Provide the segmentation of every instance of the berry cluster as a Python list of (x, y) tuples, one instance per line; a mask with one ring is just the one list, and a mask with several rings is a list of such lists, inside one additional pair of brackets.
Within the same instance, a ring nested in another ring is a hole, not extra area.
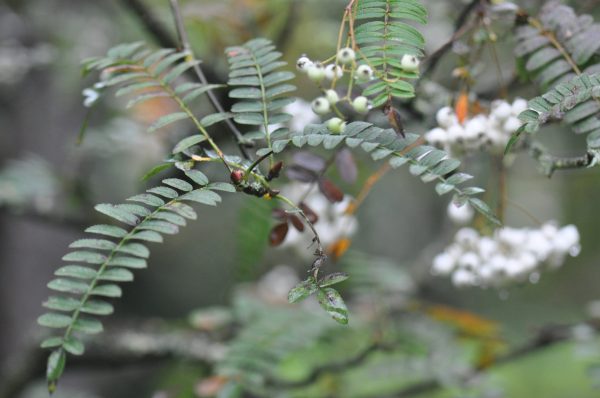
[(518, 98), (511, 104), (503, 100), (492, 101), (489, 115), (479, 114), (465, 120), (461, 123), (454, 110), (449, 107), (444, 107), (439, 110), (436, 115), (438, 126), (425, 134), (425, 138), (429, 144), (439, 147), (452, 154), (459, 154), (471, 152), (478, 150), (488, 150), (493, 153), (502, 153), (506, 146), (511, 136), (521, 125), (518, 115), (527, 108), (527, 100)]
[[(333, 133), (341, 133), (345, 126), (341, 113), (336, 108), (340, 102), (347, 102), (357, 114), (367, 114), (371, 107), (368, 98), (363, 95), (352, 98), (352, 90), (353, 84), (367, 84), (375, 78), (373, 69), (369, 65), (357, 63), (355, 51), (347, 46), (339, 50), (333, 58), (335, 63), (325, 64), (312, 60), (305, 55), (301, 56), (296, 63), (297, 70), (302, 72), (322, 90), (322, 95), (312, 100), (311, 107), (314, 113), (321, 116), (334, 112), (339, 116), (330, 119), (325, 123)], [(402, 67), (407, 71), (413, 72), (419, 69), (419, 60), (413, 55), (404, 55), (401, 60)], [(335, 88), (337, 81), (343, 78), (345, 73), (350, 73), (347, 95), (341, 98)], [(331, 81), (329, 90), (323, 87), (323, 81)]]
[(577, 256), (580, 250), (578, 229), (572, 224), (559, 229), (552, 223), (546, 223), (538, 229), (521, 229), (505, 227), (496, 230), (493, 236), (482, 236), (472, 228), (462, 228), (455, 235), (454, 242), (441, 253), (434, 258), (431, 272), (436, 275), (451, 275), (452, 281), (457, 287), (474, 286), (486, 287), (490, 286), (499, 287), (506, 285), (511, 282), (516, 282), (528, 280), (535, 284), (539, 279), (542, 268), (558, 268), (563, 264), (567, 255)]

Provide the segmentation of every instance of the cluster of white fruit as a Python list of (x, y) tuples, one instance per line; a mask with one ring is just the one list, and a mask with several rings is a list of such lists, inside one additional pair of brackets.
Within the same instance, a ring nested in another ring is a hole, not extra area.
[(511, 282), (529, 281), (535, 284), (539, 279), (541, 270), (545, 268), (555, 269), (563, 265), (567, 255), (577, 256), (580, 250), (578, 229), (573, 225), (568, 225), (559, 229), (554, 223), (549, 222), (536, 229), (503, 227), (495, 231), (494, 236), (482, 236), (472, 228), (462, 228), (455, 235), (454, 242), (441, 253), (434, 258), (431, 272), (436, 275), (451, 275), (452, 283), (458, 287), (475, 286), (486, 287), (490, 286), (497, 287), (504, 286)]
[[(351, 48), (347, 47), (339, 50), (337, 54), (335, 63), (324, 65), (317, 61), (313, 61), (303, 54), (297, 61), (296, 66), (297, 70), (307, 75), (310, 80), (320, 85), (323, 80), (327, 80), (334, 81), (342, 78), (346, 66), (354, 71), (354, 78), (359, 85), (371, 81), (374, 77), (374, 73), (371, 67), (365, 64), (361, 64), (357, 65), (355, 51)], [(336, 90), (332, 89), (324, 90), (324, 95), (318, 97), (311, 102), (312, 111), (318, 115), (326, 115), (332, 111), (331, 107), (336, 105), (340, 100), (339, 96)], [(370, 108), (368, 98), (364, 96), (358, 96), (350, 102), (355, 112), (362, 114), (367, 114)], [(401, 59), (401, 68), (412, 73), (419, 69), (419, 62), (418, 58), (412, 55), (406, 54)], [(329, 121), (328, 126), (333, 126), (332, 132), (340, 132), (344, 127), (341, 120), (337, 118), (334, 118)]]
[(508, 143), (511, 136), (522, 124), (518, 117), (520, 113), (527, 109), (527, 100), (516, 98), (512, 104), (502, 100), (492, 101), (489, 115), (479, 114), (474, 116), (461, 123), (452, 107), (444, 107), (439, 110), (436, 115), (438, 126), (425, 134), (425, 139), (432, 145), (442, 148), (452, 154), (470, 152), (477, 150), (488, 150), (493, 153), (502, 153)]

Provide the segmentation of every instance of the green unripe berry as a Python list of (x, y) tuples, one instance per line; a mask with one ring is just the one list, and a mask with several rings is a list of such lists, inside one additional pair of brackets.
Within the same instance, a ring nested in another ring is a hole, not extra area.
[(358, 113), (362, 114), (366, 114), (369, 110), (367, 97), (363, 96), (358, 96), (353, 100), (352, 105), (354, 110)]
[(326, 123), (327, 128), (333, 133), (336, 134), (342, 133), (345, 127), (346, 123), (341, 119), (337, 117), (332, 117), (334, 118), (329, 119)]
[(336, 91), (332, 89), (330, 89), (325, 92), (325, 93), (326, 98), (330, 105), (334, 105), (339, 101), (339, 97)]

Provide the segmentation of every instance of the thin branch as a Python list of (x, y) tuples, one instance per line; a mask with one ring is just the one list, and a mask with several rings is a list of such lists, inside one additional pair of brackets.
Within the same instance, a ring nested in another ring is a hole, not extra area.
[(454, 31), (450, 39), (438, 49), (427, 57), (427, 66), (421, 74), (421, 78), (434, 71), (440, 61), (447, 52), (452, 49), (453, 44), (469, 30), (471, 26), (467, 22), (470, 15), (478, 9), (482, 2), (487, 0), (472, 0), (462, 9), (454, 24)]
[(565, 48), (559, 41), (554, 33), (550, 31), (546, 30), (542, 23), (537, 19), (529, 16), (528, 21), (529, 25), (539, 30), (540, 35), (545, 36), (550, 42), (560, 53), (564, 59), (570, 66), (575, 73), (579, 76), (582, 72), (571, 56)]
[(372, 353), (386, 349), (388, 348), (378, 343), (373, 343), (360, 352), (358, 354), (343, 361), (326, 364), (314, 368), (306, 377), (301, 380), (295, 381), (288, 381), (272, 380), (268, 382), (274, 388), (281, 389), (297, 388), (310, 385), (317, 381), (322, 374), (333, 373), (341, 373), (364, 363), (369, 358)]
[(529, 147), (529, 153), (531, 157), (537, 161), (543, 173), (549, 177), (551, 177), (556, 170), (587, 168), (595, 164), (596, 158), (593, 153), (589, 152), (589, 151), (580, 156), (572, 157), (559, 157), (551, 155), (548, 152), (540, 143), (532, 142)]
[[(177, 31), (182, 50), (188, 53), (191, 58), (193, 62), (193, 53), (187, 32), (185, 28), (183, 19), (179, 5), (177, 0), (170, 0), (171, 9), (174, 16)], [(240, 131), (230, 119), (225, 119), (224, 121), (231, 132), (234, 136), (237, 144), (241, 153), (245, 159), (250, 159), (250, 157), (244, 146), (244, 139)], [(225, 111), (212, 90), (207, 90), (207, 95), (211, 103), (217, 112), (221, 113), (225, 113)], [(207, 79), (200, 66), (197, 63), (192, 67), (198, 79), (202, 84), (207, 85), (208, 83)]]
[(120, 0), (121, 3), (138, 17), (146, 29), (156, 40), (161, 47), (169, 48), (173, 48), (177, 47), (177, 43), (168, 30), (146, 7), (141, 0)]

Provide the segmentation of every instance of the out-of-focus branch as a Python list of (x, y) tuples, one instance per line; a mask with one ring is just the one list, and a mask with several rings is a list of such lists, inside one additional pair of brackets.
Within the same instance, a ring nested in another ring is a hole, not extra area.
[(84, 217), (74, 216), (63, 216), (49, 212), (40, 212), (33, 209), (29, 209), (14, 211), (9, 208), (0, 206), (0, 216), (9, 217), (14, 217), (23, 220), (41, 223), (59, 227), (72, 228), (77, 230), (81, 230), (91, 223), (92, 220)]
[(308, 376), (303, 379), (298, 381), (288, 382), (273, 380), (270, 382), (271, 386), (282, 389), (291, 388), (295, 388), (307, 386), (317, 381), (320, 376), (327, 373), (339, 373), (360, 365), (368, 359), (371, 354), (377, 351), (381, 351), (388, 348), (378, 343), (373, 343), (360, 352), (356, 355), (344, 361), (336, 362), (317, 367), (312, 370)]
[[(170, 0), (170, 4), (175, 21), (175, 25), (177, 30), (181, 48), (184, 52), (188, 52), (193, 59), (193, 53), (187, 32), (185, 28), (183, 19), (179, 5), (177, 0)], [(234, 136), (237, 144), (241, 153), (245, 159), (250, 159), (250, 157), (246, 150), (242, 134), (232, 121), (228, 119), (223, 120)], [(206, 93), (210, 101), (217, 112), (223, 113), (225, 112), (222, 106), (212, 90), (208, 90)], [(206, 77), (203, 71), (198, 64), (194, 64), (193, 69), (196, 76), (201, 83), (206, 85), (208, 82)]]
[[(534, 337), (520, 347), (498, 358), (489, 366), (476, 368), (470, 373), (463, 377), (463, 381), (467, 382), (477, 376), (481, 373), (495, 366), (504, 364), (518, 360), (530, 354), (538, 352), (555, 344), (570, 340), (573, 336), (573, 328), (578, 325), (569, 324), (567, 325), (551, 325), (540, 328)], [(444, 387), (438, 380), (432, 379), (417, 383), (412, 385), (398, 392), (394, 397), (404, 398), (435, 391)], [(598, 332), (600, 331), (600, 321), (594, 320), (583, 323)]]
[(142, 0), (120, 0), (120, 2), (138, 18), (145, 28), (155, 39), (160, 46), (168, 48), (173, 48), (177, 47), (177, 43), (167, 28), (147, 9)]
[(438, 49), (426, 58), (427, 65), (422, 74), (423, 77), (434, 71), (437, 65), (445, 54), (452, 49), (454, 42), (460, 38), (470, 27), (467, 23), (469, 16), (478, 9), (482, 2), (488, 0), (472, 0), (461, 10), (454, 24), (454, 31), (450, 39)]

